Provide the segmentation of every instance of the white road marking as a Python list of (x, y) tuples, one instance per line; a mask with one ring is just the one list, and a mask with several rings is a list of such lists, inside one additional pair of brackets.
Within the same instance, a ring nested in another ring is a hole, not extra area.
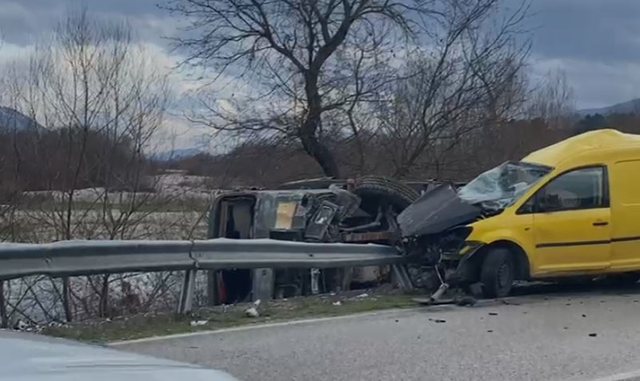
[(316, 318), (267, 323), (255, 324), (222, 329), (207, 330), (177, 334), (158, 336), (136, 339), (110, 342), (107, 346), (118, 346), (137, 343), (153, 342), (157, 341), (208, 335), (259, 329), (313, 323), (332, 321), (352, 318), (374, 316), (386, 314), (391, 314), (399, 312), (414, 311), (421, 310), (418, 308), (403, 308), (399, 309), (391, 309), (353, 314), (330, 317)]
[(639, 370), (628, 372), (616, 374), (599, 378), (593, 379), (590, 381), (629, 381), (640, 380), (640, 370)]

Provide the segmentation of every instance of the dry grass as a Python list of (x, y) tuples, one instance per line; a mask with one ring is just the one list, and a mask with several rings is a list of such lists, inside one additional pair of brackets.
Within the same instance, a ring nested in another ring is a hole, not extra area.
[[(299, 297), (286, 300), (275, 300), (262, 303), (259, 308), (260, 316), (256, 318), (247, 317), (244, 312), (251, 304), (242, 304), (200, 309), (189, 316), (183, 316), (175, 314), (145, 314), (109, 320), (79, 323), (58, 327), (48, 327), (43, 330), (44, 334), (89, 342), (100, 343), (206, 330), (212, 330), (230, 327), (313, 317), (329, 317), (387, 309), (415, 307), (416, 303), (412, 299), (415, 295), (397, 292), (390, 292), (374, 290), (362, 290), (332, 295), (325, 295), (309, 297)], [(207, 321), (205, 325), (192, 326), (191, 321)], [(363, 293), (367, 293), (367, 297), (360, 297)], [(339, 305), (333, 304), (339, 301)]]

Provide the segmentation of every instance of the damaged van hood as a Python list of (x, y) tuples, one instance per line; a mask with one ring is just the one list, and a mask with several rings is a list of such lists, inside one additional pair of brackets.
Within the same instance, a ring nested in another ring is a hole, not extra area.
[(424, 194), (417, 200), (398, 215), (397, 220), (403, 237), (418, 236), (437, 234), (456, 226), (472, 222), (482, 215), (482, 209), (478, 206), (473, 205), (464, 201), (459, 197), (456, 189), (451, 184), (443, 184), (429, 192)]

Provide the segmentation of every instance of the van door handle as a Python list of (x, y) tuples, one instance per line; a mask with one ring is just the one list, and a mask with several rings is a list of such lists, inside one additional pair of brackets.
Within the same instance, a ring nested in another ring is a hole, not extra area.
[(595, 221), (597, 222), (593, 222), (593, 226), (607, 226), (609, 223), (606, 221)]

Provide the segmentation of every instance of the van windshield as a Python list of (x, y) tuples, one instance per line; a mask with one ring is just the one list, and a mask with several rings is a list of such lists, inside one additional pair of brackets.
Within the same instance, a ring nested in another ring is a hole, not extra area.
[(547, 175), (553, 169), (550, 167), (523, 162), (506, 162), (498, 166), (485, 172), (480, 175), (459, 190), (458, 195), (461, 199), (471, 204), (482, 204), (483, 207), (490, 209), (503, 209), (513, 204), (529, 189), (543, 177)]

